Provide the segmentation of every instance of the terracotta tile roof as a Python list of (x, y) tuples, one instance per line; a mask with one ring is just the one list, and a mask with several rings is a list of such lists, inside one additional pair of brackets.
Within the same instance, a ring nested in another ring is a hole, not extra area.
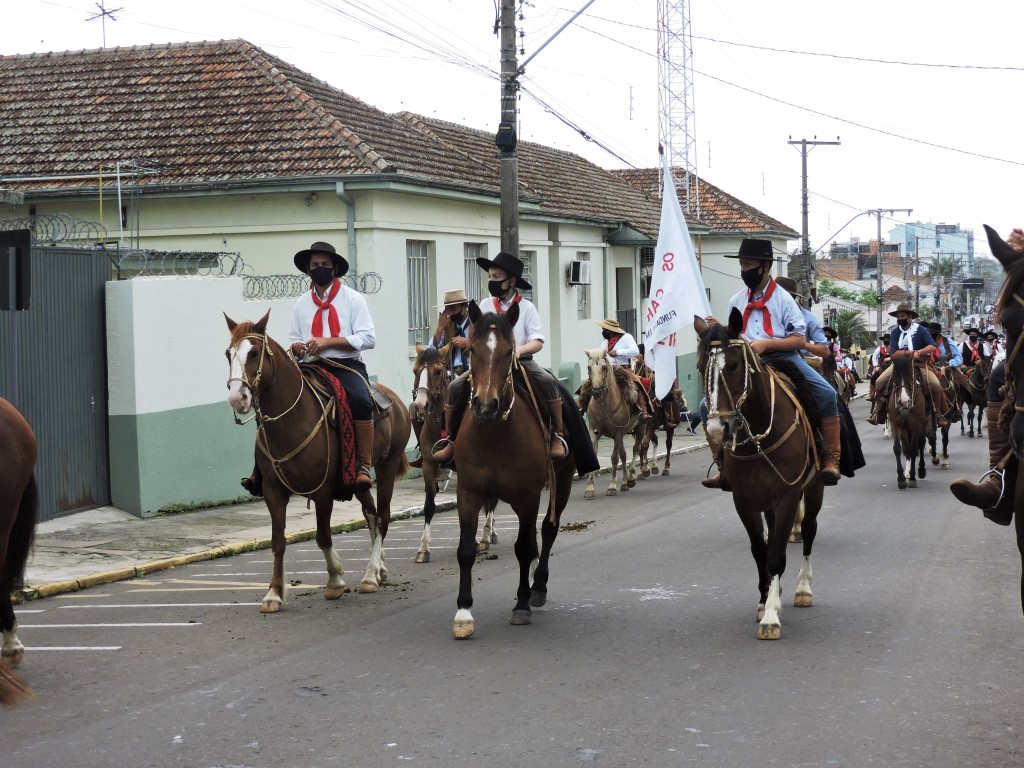
[[(800, 238), (800, 233), (698, 177), (688, 179), (692, 198), (695, 187), (699, 196), (699, 217), (692, 217), (709, 228), (713, 233), (728, 234), (742, 234), (748, 236), (770, 235), (783, 236), (791, 239)], [(661, 185), (659, 168), (617, 170), (613, 172), (647, 194), (659, 198)], [(684, 172), (674, 168), (673, 175), (680, 201), (686, 203), (686, 177)]]

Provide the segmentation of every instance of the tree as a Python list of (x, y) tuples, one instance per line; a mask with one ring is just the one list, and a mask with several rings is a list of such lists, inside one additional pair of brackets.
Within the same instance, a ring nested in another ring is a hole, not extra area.
[(854, 343), (863, 348), (871, 348), (874, 342), (873, 335), (866, 327), (862, 314), (855, 310), (841, 310), (835, 315), (832, 326), (836, 331), (842, 343), (848, 347)]

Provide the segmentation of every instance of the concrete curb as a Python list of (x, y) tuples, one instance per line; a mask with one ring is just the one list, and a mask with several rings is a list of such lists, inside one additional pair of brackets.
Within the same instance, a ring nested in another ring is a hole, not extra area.
[[(131, 567), (122, 568), (77, 579), (26, 587), (14, 596), (17, 603), (75, 592), (100, 585), (144, 577), (149, 574), (192, 563), (216, 559), (271, 548), (271, 537), (248, 539), (198, 552), (158, 560)], [(422, 516), (424, 511), (423, 505), (416, 505), (392, 512), (392, 520), (404, 520)], [(365, 520), (360, 519), (334, 525), (331, 529), (333, 534), (344, 533), (366, 528)], [(315, 539), (316, 528), (295, 532), (286, 536), (286, 543), (290, 544)], [(707, 447), (707, 442), (702, 442), (672, 450), (672, 455), (681, 455), (694, 452)], [(447, 511), (456, 508), (455, 499), (436, 503), (436, 511)], [(611, 467), (602, 467), (597, 474), (609, 474)], [(667, 454), (663, 452), (656, 457), (663, 460)], [(577, 482), (586, 478), (574, 478)]]

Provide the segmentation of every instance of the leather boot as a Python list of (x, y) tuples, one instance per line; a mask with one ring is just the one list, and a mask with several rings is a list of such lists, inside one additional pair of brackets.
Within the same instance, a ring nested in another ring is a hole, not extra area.
[(457, 426), (453, 419), (454, 405), (444, 404), (445, 422), (449, 427), (448, 431), (443, 434), (442, 438), (435, 446), (432, 451), (432, 456), (439, 465), (446, 466), (454, 459), (454, 442)]
[(374, 423), (371, 419), (354, 421), (356, 449), (356, 460), (357, 466), (355, 486), (356, 491), (370, 490), (372, 486), (372, 480), (370, 474), (370, 470), (372, 466), (372, 456), (374, 436)]
[(551, 418), (550, 458), (555, 459), (560, 459), (565, 458), (568, 454), (568, 447), (564, 437), (565, 432), (563, 420), (563, 402), (561, 398), (557, 398), (546, 402)]
[[(1014, 492), (1018, 463), (1014, 457), (1006, 464), (1005, 474), (999, 466), (1010, 450), (1008, 432), (1000, 428), (998, 418), (1002, 403), (988, 402), (988, 410), (990, 469), (978, 483), (973, 483), (965, 478), (956, 479), (950, 486), (950, 490), (960, 502), (983, 509), (987, 518), (1002, 525), (1009, 525), (1012, 520)], [(1005, 482), (1005, 492), (1000, 497)]]
[(887, 417), (888, 397), (886, 393), (879, 393), (873, 404), (872, 411), (867, 420), (871, 425), (885, 424)]
[(836, 485), (840, 477), (839, 462), (841, 450), (840, 433), (840, 416), (821, 417), (821, 433), (824, 446), (824, 452), (821, 457), (821, 464), (819, 471), (825, 485)]
[(253, 470), (251, 476), (246, 478), (242, 478), (240, 483), (242, 487), (248, 491), (252, 496), (259, 497), (263, 497), (262, 488), (262, 473), (257, 464), (254, 464)]
[(580, 412), (585, 415), (592, 397), (592, 389), (588, 386), (581, 389), (578, 404)]
[(707, 488), (718, 489), (728, 492), (732, 490), (728, 480), (721, 474), (721, 465), (719, 456), (721, 444), (706, 435), (709, 448), (711, 451), (713, 459), (719, 471), (718, 475), (706, 478), (701, 481), (702, 485)]
[(636, 384), (637, 392), (637, 405), (639, 412), (639, 421), (642, 423), (646, 423), (650, 421), (652, 417), (648, 405), (648, 398), (647, 394), (643, 389), (642, 384)]
[(423, 457), (422, 452), (417, 446), (417, 455), (411, 460), (408, 463), (411, 468), (422, 469), (423, 461)]

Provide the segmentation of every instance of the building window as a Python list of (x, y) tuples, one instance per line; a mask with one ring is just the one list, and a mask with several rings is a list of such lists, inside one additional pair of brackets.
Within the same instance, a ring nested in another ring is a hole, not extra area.
[(480, 257), (487, 258), (486, 243), (464, 243), (464, 288), (468, 298), (475, 301), (479, 304), (482, 298), (487, 295), (485, 287), (486, 273), (475, 260)]
[[(536, 251), (521, 251), (519, 253), (520, 260), (523, 262), (523, 278), (533, 286), (534, 284), (533, 276), (535, 271), (536, 255)], [(527, 290), (520, 289), (520, 294), (527, 300), (533, 301), (533, 289)]]
[(408, 342), (411, 347), (418, 343), (425, 344), (430, 340), (432, 330), (430, 308), (429, 262), (430, 241), (407, 240), (408, 321), (409, 325)]
[(641, 298), (649, 298), (652, 279), (652, 275), (654, 266), (655, 250), (654, 246), (644, 246), (639, 249), (640, 255), (640, 260)]
[[(591, 319), (591, 285), (576, 285), (577, 299), (577, 316), (579, 320), (586, 320)], [(590, 262), (590, 257), (589, 252), (576, 252), (576, 260)]]

